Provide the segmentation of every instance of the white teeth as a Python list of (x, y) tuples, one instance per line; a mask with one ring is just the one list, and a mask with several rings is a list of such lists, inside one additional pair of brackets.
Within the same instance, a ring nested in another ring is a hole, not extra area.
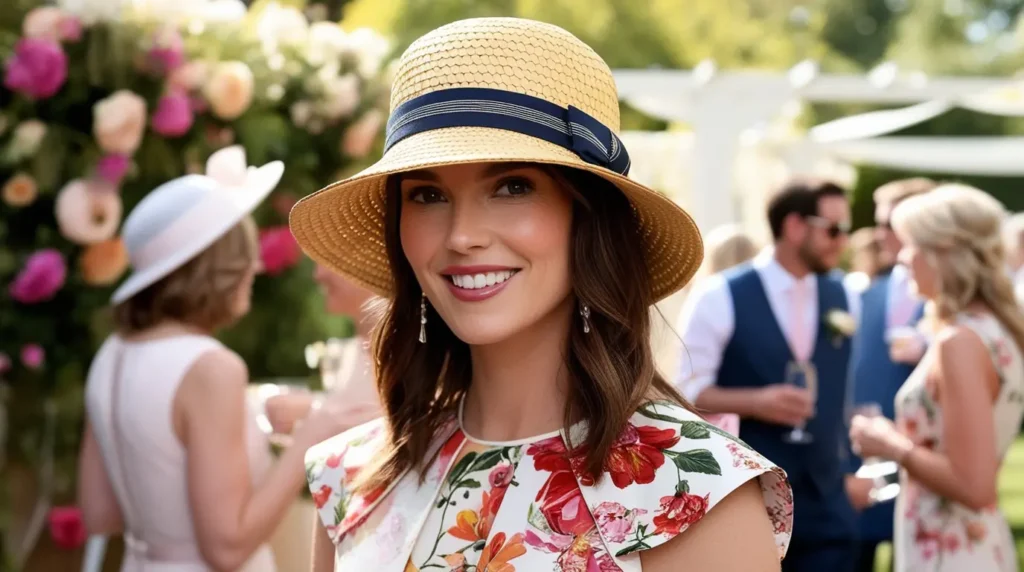
[(501, 283), (507, 280), (517, 272), (509, 269), (505, 271), (489, 272), (484, 274), (466, 275), (451, 275), (450, 278), (454, 285), (460, 288), (467, 289), (477, 289)]

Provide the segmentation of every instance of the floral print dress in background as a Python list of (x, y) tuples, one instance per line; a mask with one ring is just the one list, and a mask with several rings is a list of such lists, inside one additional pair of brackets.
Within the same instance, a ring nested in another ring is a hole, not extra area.
[[(902, 493), (897, 502), (895, 521), (895, 544), (896, 572), (1016, 572), (1018, 568), (1014, 542), (1007, 521), (995, 505), (978, 512), (935, 494), (904, 474), (902, 478)], [(957, 322), (976, 332), (988, 347), (1000, 378), (1000, 391), (993, 406), (997, 453), (1003, 458), (1017, 435), (1024, 415), (1024, 363), (1019, 349), (1003, 326), (990, 314), (962, 314)], [(937, 381), (930, 373), (934, 367), (935, 354), (929, 351), (896, 396), (897, 423), (901, 431), (912, 439), (915, 445), (943, 453), (943, 414)]]
[(568, 572), (641, 571), (640, 552), (660, 545), (684, 532), (736, 488), (758, 478), (781, 558), (788, 546), (792, 524), (792, 494), (783, 472), (738, 440), (679, 406), (650, 402), (634, 415), (613, 447), (600, 480), (595, 481), (582, 472), (583, 458), (568, 453), (565, 434), (557, 432), (521, 441), (498, 443), (481, 441), (466, 435), (456, 417), (439, 435), (435, 445), (436, 457), (423, 482), (413, 471), (387, 486), (364, 495), (351, 493), (348, 486), (357, 471), (380, 450), (384, 433), (378, 420), (316, 446), (307, 453), (307, 474), (322, 521), (337, 547), (335, 567), (340, 572), (370, 568), (377, 572), (449, 571), (470, 572), (563, 571)]

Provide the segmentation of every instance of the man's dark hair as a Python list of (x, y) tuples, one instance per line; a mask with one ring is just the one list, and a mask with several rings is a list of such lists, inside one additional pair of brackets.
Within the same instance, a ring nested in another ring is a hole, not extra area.
[(831, 196), (846, 197), (846, 190), (837, 184), (829, 181), (811, 180), (794, 180), (786, 184), (773, 195), (767, 206), (767, 216), (773, 238), (777, 240), (781, 238), (785, 219), (791, 214), (797, 214), (802, 217), (814, 216), (819, 214), (819, 202), (822, 198)]

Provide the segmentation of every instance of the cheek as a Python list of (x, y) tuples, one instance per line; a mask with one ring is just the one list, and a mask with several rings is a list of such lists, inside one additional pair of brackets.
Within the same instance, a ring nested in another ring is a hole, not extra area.
[(571, 204), (567, 201), (535, 208), (509, 220), (503, 226), (503, 241), (507, 247), (530, 263), (531, 268), (537, 272), (539, 278), (568, 282), (571, 241)]
[(419, 276), (426, 272), (431, 258), (443, 248), (444, 237), (442, 221), (437, 220), (437, 214), (414, 209), (409, 209), (402, 213), (400, 221), (400, 239), (403, 252), (414, 272)]

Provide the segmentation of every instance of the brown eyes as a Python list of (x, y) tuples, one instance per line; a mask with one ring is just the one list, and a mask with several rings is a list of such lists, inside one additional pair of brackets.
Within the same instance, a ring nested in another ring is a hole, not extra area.
[[(528, 179), (521, 177), (511, 177), (501, 181), (494, 190), (494, 197), (518, 197), (526, 195), (536, 190), (534, 184)], [(447, 198), (443, 192), (436, 187), (425, 185), (412, 188), (407, 195), (407, 201), (425, 204), (447, 202)]]

